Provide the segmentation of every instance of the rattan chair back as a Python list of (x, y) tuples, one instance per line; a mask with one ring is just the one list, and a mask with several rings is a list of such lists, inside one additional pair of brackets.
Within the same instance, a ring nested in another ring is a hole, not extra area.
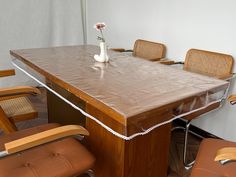
[(164, 44), (148, 41), (139, 39), (137, 40), (136, 41), (134, 45), (133, 53), (133, 57), (134, 56), (142, 58), (149, 60), (158, 60), (165, 57), (166, 49), (165, 45)]
[(190, 49), (187, 53), (185, 60), (184, 69), (185, 70), (213, 77), (221, 78), (227, 76), (229, 76), (232, 72), (233, 62), (233, 57), (230, 55), (219, 53), (201, 50), (195, 49)]

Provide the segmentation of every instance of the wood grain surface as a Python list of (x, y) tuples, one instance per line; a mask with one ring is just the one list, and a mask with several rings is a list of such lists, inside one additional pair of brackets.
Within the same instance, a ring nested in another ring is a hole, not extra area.
[[(72, 46), (48, 48), (34, 49), (14, 50), (10, 51), (11, 55), (22, 61), (27, 65), (34, 69), (52, 82), (63, 88), (83, 101), (92, 105), (106, 114), (111, 116), (114, 120), (125, 127), (124, 131), (119, 133), (129, 136), (143, 128), (142, 122), (149, 122), (149, 127), (145, 126), (146, 129), (151, 127), (161, 120), (157, 117), (150, 119), (148, 117), (149, 112), (159, 112), (165, 109), (169, 110), (178, 108), (180, 105), (191, 102), (194, 97), (209, 94), (223, 90), (228, 86), (227, 82), (207, 77), (197, 74), (179, 70), (166, 66), (116, 52), (109, 51), (110, 59), (109, 63), (96, 63), (93, 58), (94, 54), (99, 53), (99, 48), (91, 45), (84, 46)], [(135, 130), (133, 127), (134, 123), (140, 124)]]

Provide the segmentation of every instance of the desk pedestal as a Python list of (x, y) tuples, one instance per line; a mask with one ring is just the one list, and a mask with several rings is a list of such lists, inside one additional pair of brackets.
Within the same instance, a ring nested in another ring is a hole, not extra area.
[[(169, 124), (157, 128), (148, 134), (143, 136), (139, 136), (129, 141), (126, 141), (115, 136), (109, 132), (92, 120), (88, 118), (86, 121), (86, 129), (90, 132), (90, 136), (86, 138), (87, 147), (92, 153), (95, 156), (96, 160), (93, 170), (95, 171), (96, 177), (167, 177), (168, 159), (171, 129), (171, 125)], [(76, 110), (67, 105), (61, 100), (51, 93), (48, 93), (49, 122), (57, 122), (63, 124), (84, 124), (84, 118), (79, 111)], [(85, 105), (85, 108), (88, 113), (98, 118), (112, 120), (112, 118), (90, 105)], [(71, 99), (71, 94), (63, 92), (60, 88), (54, 85), (54, 89), (59, 92), (70, 97)], [(82, 101), (75, 97), (74, 100), (78, 99), (78, 104)]]
[[(168, 157), (170, 140), (171, 124), (164, 125), (154, 130), (148, 134), (143, 136), (139, 136), (129, 141), (126, 141), (115, 136), (106, 130), (90, 119), (86, 119), (86, 127), (90, 133), (90, 135), (87, 140), (88, 140), (89, 148), (91, 152), (95, 155), (96, 159), (96, 163), (94, 169), (96, 177), (166, 177), (167, 175), (168, 161)], [(87, 105), (86, 109), (89, 114), (96, 116), (102, 116), (109, 119), (109, 117), (100, 112), (92, 106)]]

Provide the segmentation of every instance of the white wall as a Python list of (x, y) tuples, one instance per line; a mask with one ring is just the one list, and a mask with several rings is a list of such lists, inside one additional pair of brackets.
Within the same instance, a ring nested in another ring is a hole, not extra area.
[[(97, 31), (93, 29), (93, 24), (100, 21), (106, 22), (108, 26), (105, 32), (106, 38), (110, 47), (121, 47), (132, 48), (134, 41), (138, 38), (161, 42), (167, 45), (167, 57), (177, 60), (183, 60), (186, 53), (189, 48), (198, 48), (232, 54), (236, 60), (235, 40), (236, 42), (236, 13), (235, 9), (236, 5), (236, 0), (198, 0), (147, 0), (143, 1), (139, 0), (88, 0), (88, 19), (87, 23), (88, 29), (88, 34), (87, 38), (89, 43), (98, 44), (96, 40)], [(14, 0), (0, 0), (0, 69), (7, 68), (11, 68), (9, 50), (12, 49), (53, 46), (58, 45), (65, 45), (82, 44), (83, 40), (83, 36), (81, 17), (80, 0), (22, 0), (18, 1)], [(236, 108), (227, 104), (220, 110), (212, 113), (205, 117), (195, 121), (195, 125), (200, 127), (221, 137), (231, 140), (236, 140), (236, 130), (234, 130), (236, 123)], [(24, 76), (21, 72), (17, 72), (17, 77), (7, 78), (0, 80), (0, 86), (17, 85), (22, 84), (33, 85), (32, 80)], [(236, 92), (233, 82), (232, 92)]]
[[(106, 39), (110, 47), (121, 47), (132, 48), (134, 41), (138, 38), (161, 42), (167, 45), (167, 57), (177, 60), (183, 60), (188, 49), (192, 48), (196, 48), (221, 52), (231, 54), (236, 60), (236, 25), (235, 21), (236, 17), (236, 0), (197, 0), (147, 0), (143, 1), (139, 0), (88, 0), (88, 39), (89, 43), (97, 44), (96, 38), (97, 32), (93, 28), (93, 24), (97, 22), (106, 22), (107, 26), (105, 33)], [(214, 112), (203, 118), (196, 120), (194, 124), (214, 134), (223, 138), (236, 141), (236, 108), (227, 104), (220, 110)], [(236, 89), (233, 90), (236, 94)]]
[[(83, 35), (81, 17), (80, 0), (17, 0), (0, 0), (0, 69), (14, 68), (10, 63), (11, 59), (9, 53), (10, 49), (30, 48), (39, 47), (43, 47), (61, 45), (66, 45), (83, 44)], [(18, 85), (21, 84), (34, 85), (34, 82), (22, 73), (17, 71), (16, 77), (1, 78), (0, 82), (0, 86)]]

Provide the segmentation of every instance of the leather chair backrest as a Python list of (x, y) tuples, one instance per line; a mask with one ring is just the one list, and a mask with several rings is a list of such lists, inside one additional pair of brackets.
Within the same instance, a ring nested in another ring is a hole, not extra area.
[(166, 49), (165, 45), (163, 44), (149, 41), (143, 40), (138, 39), (138, 41), (137, 39), (134, 45), (133, 53), (133, 57), (134, 56), (142, 58), (149, 60), (157, 60), (165, 57)]
[(232, 72), (233, 63), (234, 61), (232, 56), (230, 55), (219, 53), (201, 50), (195, 49), (190, 49), (187, 53), (185, 60), (184, 69), (185, 70), (213, 77), (222, 78), (226, 76), (229, 76)]

